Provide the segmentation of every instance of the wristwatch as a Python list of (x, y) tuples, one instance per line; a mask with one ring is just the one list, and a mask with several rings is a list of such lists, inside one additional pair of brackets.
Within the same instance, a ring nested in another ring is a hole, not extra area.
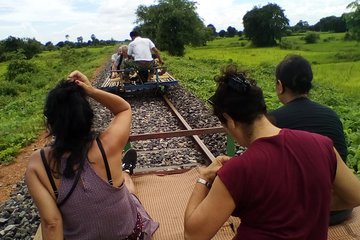
[(211, 188), (212, 184), (211, 182), (207, 181), (206, 180), (202, 178), (198, 178), (197, 181), (197, 183), (200, 183), (204, 185), (209, 189)]

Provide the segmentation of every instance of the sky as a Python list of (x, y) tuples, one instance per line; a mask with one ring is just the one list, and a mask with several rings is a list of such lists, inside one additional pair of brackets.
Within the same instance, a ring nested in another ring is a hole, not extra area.
[[(77, 37), (82, 36), (84, 41), (88, 41), (91, 35), (95, 34), (96, 38), (103, 40), (108, 40), (112, 39), (121, 41), (129, 38), (129, 32), (137, 25), (135, 24), (136, 16), (135, 11), (139, 5), (144, 5), (149, 6), (157, 3), (155, 0), (9, 0), (11, 1), (0, 0), (0, 41), (10, 36), (21, 38), (34, 38), (44, 44), (49, 41), (56, 43), (67, 40), (65, 36), (69, 34), (68, 41), (77, 42)], [(345, 12), (350, 11), (346, 7), (352, 0), (300, 0), (291, 1), (287, 0), (265, 1), (257, 0), (253, 1), (243, 0), (195, 0), (199, 17), (202, 19), (205, 25), (213, 24), (218, 32), (230, 26), (234, 27), (238, 30), (243, 30), (242, 20), (243, 16), (255, 6), (266, 6), (269, 2), (278, 4), (284, 11), (285, 15), (289, 20), (291, 27), (301, 20), (306, 21), (311, 25), (317, 23), (321, 18), (333, 15), (339, 17)]]

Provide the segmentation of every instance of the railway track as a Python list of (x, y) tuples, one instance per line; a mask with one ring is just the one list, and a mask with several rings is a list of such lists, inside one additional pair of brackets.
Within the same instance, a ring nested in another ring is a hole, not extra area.
[[(198, 135), (222, 133), (225, 130), (217, 123), (199, 127), (194, 125), (194, 121), (187, 121), (186, 116), (193, 115), (197, 116), (196, 121), (200, 119), (205, 120), (209, 118), (196, 111), (187, 101), (183, 101), (189, 108), (182, 111), (185, 115), (183, 117), (176, 107), (182, 107), (177, 98), (169, 98), (174, 94), (163, 95), (159, 89), (158, 83), (163, 85), (167, 89), (176, 85), (177, 81), (166, 71), (162, 76), (154, 75), (152, 80), (146, 83), (132, 82), (128, 82), (121, 77), (112, 79), (108, 77), (101, 81), (97, 82), (98, 87), (111, 92), (122, 95), (125, 99), (128, 95), (127, 101), (131, 104), (133, 111), (133, 122), (130, 140), (134, 148), (138, 150), (139, 162), (139, 171), (149, 170), (147, 168), (155, 169), (163, 168), (163, 169), (194, 165), (197, 163), (209, 164), (215, 156)], [(150, 88), (158, 94), (148, 95), (146, 89)], [(175, 92), (181, 88), (175, 88)], [(213, 119), (210, 123), (218, 120)], [(193, 151), (194, 148), (199, 151)]]
[[(139, 94), (126, 98), (132, 107), (133, 113), (133, 117), (130, 140), (131, 146), (138, 151), (138, 164), (135, 173), (142, 173), (158, 171), (181, 171), (181, 169), (190, 168), (202, 164), (209, 164), (214, 157), (220, 153), (224, 153), (224, 149), (216, 149), (219, 144), (214, 142), (218, 140), (219, 136), (213, 138), (214, 134), (218, 135), (221, 134), (221, 138), (226, 141), (224, 131), (217, 119), (213, 117), (207, 106), (199, 100), (191, 96), (194, 99), (179, 99), (176, 93), (183, 97), (190, 94), (180, 87), (172, 87), (164, 94)], [(107, 122), (102, 118), (102, 125), (106, 126)], [(98, 86), (104, 83), (98, 82)], [(199, 103), (201, 107), (197, 106)]]
[[(159, 139), (168, 139), (169, 142), (173, 138), (190, 138), (194, 144), (188, 144), (189, 139), (185, 139), (177, 144), (173, 144), (171, 148), (166, 148), (165, 151), (177, 153), (178, 151), (185, 150), (183, 145), (188, 145), (186, 150), (191, 152), (191, 148), (195, 148), (195, 151), (199, 151), (203, 154), (199, 157), (197, 153), (192, 156), (198, 156), (198, 159), (191, 159), (190, 156), (188, 160), (184, 159), (182, 163), (178, 161), (164, 161), (169, 165), (160, 164), (160, 166), (156, 166), (149, 167), (144, 165), (140, 168), (139, 168), (134, 172), (143, 172), (141, 173), (159, 171), (163, 170), (167, 172), (174, 171), (192, 167), (197, 166), (199, 163), (207, 165), (211, 163), (214, 158), (215, 158), (213, 154), (199, 136), (200, 135), (223, 133), (225, 128), (219, 126), (217, 127), (210, 127), (197, 129), (193, 129), (190, 125), (180, 113), (176, 108), (172, 102), (165, 96), (161, 94), (161, 97), (166, 104), (168, 108), (176, 119), (180, 128), (179, 130), (165, 131), (160, 130), (160, 131), (155, 130), (154, 132), (149, 133), (131, 134), (129, 141), (132, 143), (136, 141), (152, 140)], [(172, 156), (174, 157), (168, 159), (177, 159), (177, 156)], [(160, 158), (164, 157), (163, 155), (159, 155)]]
[[(139, 96), (135, 98), (127, 99), (133, 110), (133, 122), (130, 139), (131, 145), (138, 151), (138, 165), (134, 174), (151, 176), (151, 172), (164, 173), (176, 173), (181, 172), (200, 164), (208, 164), (215, 156), (226, 153), (226, 134), (218, 121), (204, 103), (179, 86), (173, 86), (162, 96)], [(0, 207), (1, 212), (0, 219), (0, 239), (33, 239), (40, 221), (35, 207), (32, 202), (25, 185), (22, 180), (17, 185), (12, 197)], [(112, 117), (111, 112), (94, 103), (95, 120), (94, 131), (102, 131), (110, 121)], [(357, 234), (349, 234), (352, 222), (348, 224), (329, 228), (329, 239), (340, 239), (336, 236), (352, 236), (345, 239), (357, 239)], [(97, 81), (98, 86), (105, 78), (99, 75)], [(357, 216), (359, 216), (359, 208), (357, 208)], [(183, 215), (181, 211), (177, 216)]]
[[(178, 172), (187, 168), (200, 164), (207, 164), (209, 157), (203, 154), (203, 151), (193, 139), (193, 135), (197, 136), (210, 152), (215, 156), (226, 153), (226, 134), (221, 133), (221, 125), (204, 103), (195, 97), (189, 92), (179, 86), (171, 86), (165, 94), (165, 97), (172, 103), (173, 107), (178, 113), (174, 114), (166, 101), (158, 96), (141, 96), (127, 99), (132, 106), (133, 114), (133, 121), (130, 140), (132, 147), (136, 149), (138, 153), (138, 164), (135, 170), (136, 174), (148, 174), (154, 171), (161, 172)], [(23, 180), (18, 183), (11, 196), (11, 198), (0, 206), (1, 215), (0, 216), (0, 239), (33, 239), (40, 221), (36, 208), (33, 204), (25, 184)], [(103, 130), (111, 120), (112, 116), (109, 111), (96, 103), (92, 102), (95, 115), (94, 131), (98, 132)], [(99, 74), (93, 84), (99, 87), (106, 77), (108, 73), (104, 72)], [(182, 124), (178, 117), (180, 114), (187, 124)], [(212, 134), (205, 134), (203, 133), (216, 132)]]

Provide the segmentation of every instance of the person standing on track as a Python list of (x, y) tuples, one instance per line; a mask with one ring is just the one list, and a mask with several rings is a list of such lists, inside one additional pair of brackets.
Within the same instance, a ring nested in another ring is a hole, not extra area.
[[(26, 182), (30, 193), (40, 213), (43, 239), (65, 239), (69, 240), (90, 239), (149, 239), (160, 225), (151, 219), (135, 195), (136, 190), (130, 176), (136, 164), (136, 151), (128, 151), (122, 160), (123, 149), (129, 138), (132, 112), (129, 104), (119, 96), (94, 88), (86, 76), (77, 70), (69, 74), (69, 80), (63, 80), (53, 89), (49, 92), (45, 103), (44, 114), (49, 135), (54, 137), (53, 142), (49, 146), (35, 152), (31, 155), (26, 173)], [(91, 130), (94, 114), (87, 97), (91, 98), (106, 107), (113, 113), (114, 117), (108, 127), (96, 137)]]
[(273, 125), (266, 116), (267, 111), (262, 91), (257, 85), (255, 81), (250, 79), (234, 65), (228, 65), (217, 78), (218, 87), (214, 95), (210, 98), (215, 114), (229, 133), (239, 145), (248, 147), (246, 151), (241, 155), (233, 157), (219, 156), (208, 167), (199, 169), (200, 175), (186, 208), (184, 219), (184, 229), (185, 239), (211, 239), (231, 215), (241, 218), (241, 222), (234, 239), (278, 240), (285, 239), (306, 239), (327, 240), (327, 235), (330, 209), (335, 210), (360, 206), (360, 182), (351, 170), (347, 167), (334, 147), (330, 139), (321, 135), (304, 131), (285, 129), (281, 129)]

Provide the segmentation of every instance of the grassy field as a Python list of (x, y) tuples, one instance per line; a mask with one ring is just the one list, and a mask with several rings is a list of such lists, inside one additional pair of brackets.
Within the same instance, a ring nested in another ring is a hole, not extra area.
[[(249, 73), (251, 77), (257, 80), (259, 85), (263, 88), (266, 101), (269, 109), (274, 109), (282, 105), (276, 97), (274, 89), (275, 79), (274, 74), (276, 65), (288, 54), (300, 54), (306, 58), (312, 63), (314, 75), (314, 88), (311, 92), (311, 98), (334, 109), (341, 118), (345, 129), (349, 152), (348, 165), (359, 173), (360, 165), (360, 113), (359, 109), (360, 101), (359, 95), (360, 65), (360, 52), (359, 43), (352, 41), (344, 41), (344, 34), (321, 33), (319, 42), (315, 44), (305, 44), (304, 35), (300, 35), (283, 38), (280, 46), (265, 48), (254, 48), (245, 40), (238, 37), (217, 39), (200, 48), (187, 47), (185, 57), (172, 57), (163, 52), (162, 54), (169, 70), (176, 78), (180, 80), (180, 84), (187, 88), (204, 101), (213, 94), (215, 87), (214, 76), (218, 74), (221, 67), (229, 63), (236, 63)], [(31, 60), (37, 67), (39, 71), (31, 76), (31, 81), (25, 84), (21, 82), (7, 82), (4, 77), (9, 63), (0, 63), (0, 163), (11, 162), (18, 150), (33, 141), (43, 127), (42, 108), (46, 93), (60, 79), (64, 77), (73, 69), (78, 69), (90, 76), (94, 73), (96, 68), (108, 60), (115, 47), (106, 47), (104, 48), (88, 48), (73, 50), (69, 49), (51, 52), (46, 52)]]
[(5, 80), (5, 76), (10, 62), (0, 63), (0, 155), (0, 163), (6, 163), (11, 162), (21, 148), (29, 144), (36, 139), (39, 133), (44, 127), (42, 115), (43, 104), (47, 93), (60, 79), (65, 78), (73, 70), (77, 69), (82, 71), (90, 77), (94, 74), (96, 68), (100, 67), (109, 59), (111, 54), (115, 51), (115, 47), (101, 47), (103, 48), (71, 49), (65, 49), (61, 51), (45, 52), (29, 61), (38, 70), (34, 73), (28, 74), (21, 74), (12, 81)]
[(256, 79), (264, 91), (268, 109), (275, 109), (281, 105), (275, 94), (275, 66), (288, 54), (299, 54), (308, 59), (312, 64), (314, 76), (314, 87), (311, 93), (311, 98), (334, 109), (340, 117), (344, 125), (349, 151), (348, 165), (358, 172), (360, 168), (360, 113), (359, 109), (360, 101), (360, 70), (360, 47), (359, 43), (352, 41), (344, 41), (344, 34), (322, 33), (319, 41), (315, 44), (306, 44), (303, 39), (304, 35), (292, 36), (283, 38), (281, 46), (264, 48), (253, 48), (249, 42), (238, 37), (217, 39), (200, 48), (186, 48), (186, 54), (183, 58), (164, 56), (167, 65), (175, 77), (180, 80), (182, 85), (188, 88), (205, 101), (213, 93), (216, 87), (213, 79), (221, 67), (229, 63), (236, 63), (248, 72), (252, 78)]

